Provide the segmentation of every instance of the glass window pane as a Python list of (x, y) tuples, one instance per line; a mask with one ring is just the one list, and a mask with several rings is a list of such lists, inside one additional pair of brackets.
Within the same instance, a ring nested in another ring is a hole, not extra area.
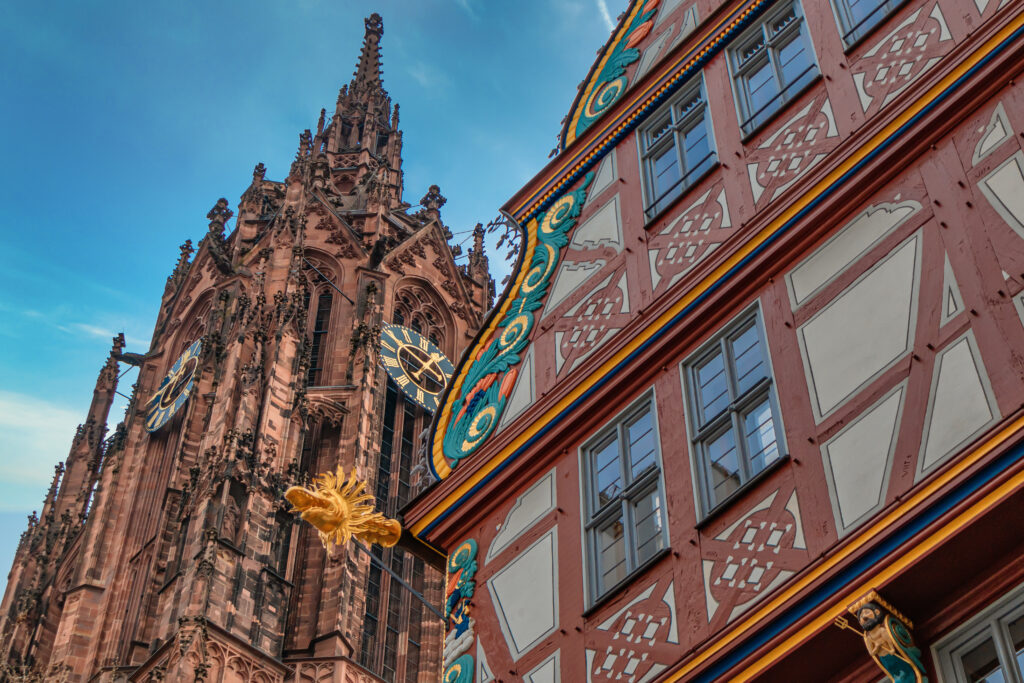
[(767, 107), (779, 93), (779, 86), (776, 82), (769, 62), (765, 59), (762, 64), (745, 76), (745, 89), (748, 96), (749, 111), (748, 116), (752, 118), (752, 123), (762, 120), (775, 109)]
[(758, 473), (779, 457), (773, 418), (769, 401), (766, 397), (762, 402), (757, 405), (744, 416), (744, 429), (750, 464), (750, 471), (751, 475)]
[(694, 125), (684, 133), (684, 155), (688, 178), (688, 183), (692, 183), (707, 165), (711, 150), (706, 125), (706, 119), (702, 118)]
[(670, 116), (666, 116), (648, 129), (647, 138), (647, 150), (667, 132), (671, 129), (672, 121)]
[(730, 401), (724, 358), (720, 351), (706, 361), (696, 369), (698, 409), (701, 424), (705, 424), (727, 407)]
[(652, 199), (661, 206), (676, 195), (672, 190), (678, 189), (681, 176), (676, 148), (672, 145), (655, 156), (652, 161), (653, 176), (652, 181)]
[(715, 504), (723, 500), (740, 486), (741, 478), (736, 450), (735, 433), (730, 429), (713, 440), (707, 446), (707, 452), (709, 468), (709, 477), (712, 488), (711, 503)]
[(1011, 646), (1014, 652), (1016, 663), (1021, 672), (1024, 673), (1024, 617), (1020, 617), (1015, 620), (1010, 622), (1007, 626), (1010, 637)]
[(966, 679), (971, 683), (1004, 683), (1005, 679), (1003, 671), (998, 659), (995, 646), (991, 638), (987, 638), (986, 640), (961, 656), (961, 662)]
[(601, 592), (613, 586), (626, 577), (627, 572), (624, 530), (621, 517), (599, 529), (596, 533), (596, 538), (598, 561), (598, 575)]
[(633, 505), (633, 518), (636, 531), (635, 535), (637, 546), (637, 564), (641, 564), (652, 557), (664, 547), (664, 541), (661, 497), (657, 489), (647, 494)]
[(622, 489), (622, 476), (620, 463), (618, 439), (613, 437), (606, 443), (596, 448), (592, 453), (592, 464), (594, 475), (597, 505), (599, 509), (617, 497)]
[(752, 325), (731, 340), (731, 351), (735, 366), (735, 374), (738, 393), (741, 395), (768, 374), (762, 351), (757, 326)]
[[(802, 34), (797, 34), (786, 44), (778, 50), (779, 70), (781, 75), (783, 88), (789, 87), (799, 81), (811, 64), (810, 53), (806, 48)], [(795, 93), (791, 92), (787, 96), (791, 96)]]
[(631, 478), (635, 480), (642, 473), (656, 465), (655, 451), (655, 435), (653, 429), (653, 417), (651, 411), (647, 411), (627, 427), (627, 434), (630, 442), (629, 449), (631, 464)]
[(844, 37), (847, 42), (851, 42), (864, 35), (872, 28), (883, 20), (894, 7), (894, 3), (888, 0), (848, 0), (846, 4), (848, 16), (847, 26), (848, 34)]

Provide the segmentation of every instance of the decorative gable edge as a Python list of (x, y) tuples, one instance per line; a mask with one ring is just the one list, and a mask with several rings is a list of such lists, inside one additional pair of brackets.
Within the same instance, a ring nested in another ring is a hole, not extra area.
[(434, 476), (440, 480), (446, 479), (462, 461), (477, 451), (496, 430), (518, 376), (518, 367), (530, 341), (530, 335), (537, 322), (535, 312), (541, 308), (564, 247), (587, 198), (587, 189), (594, 177), (591, 171), (577, 189), (567, 192), (554, 203), (548, 211), (531, 220), (523, 231), (523, 251), (513, 271), (515, 277), (487, 322), (460, 361), (453, 378), (441, 399), (441, 408), (434, 420), (429, 440), (431, 453), (427, 461)]

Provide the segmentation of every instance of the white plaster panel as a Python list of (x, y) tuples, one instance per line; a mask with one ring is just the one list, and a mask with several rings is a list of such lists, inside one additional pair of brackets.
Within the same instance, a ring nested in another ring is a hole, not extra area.
[(1024, 238), (1024, 153), (1018, 151), (979, 181), (979, 188), (995, 210), (1018, 235)]
[(674, 29), (674, 24), (667, 27), (644, 51), (634, 76), (634, 81), (639, 81), (647, 72), (655, 62), (658, 56)]
[(683, 4), (684, 0), (664, 0), (659, 8), (655, 23), (655, 29), (659, 27), (664, 20), (668, 19), (679, 6)]
[(602, 206), (588, 219), (575, 230), (569, 243), (570, 248), (586, 249), (604, 246), (612, 247), (617, 251), (622, 252), (622, 239), (618, 203), (618, 194)]
[(533, 348), (532, 344), (524, 355), (519, 367), (518, 375), (498, 426), (498, 432), (516, 419), (522, 412), (535, 401), (535, 379), (533, 359)]
[(557, 531), (556, 527), (532, 544), (487, 581), (501, 628), (513, 660), (517, 660), (558, 628), (558, 617)]
[(882, 502), (896, 444), (905, 391), (905, 382), (866, 410), (825, 444), (821, 449), (838, 529), (842, 535), (879, 507)]
[(945, 255), (943, 282), (941, 311), (940, 316), (940, 327), (945, 325), (965, 309), (962, 297), (949, 260), (948, 254)]
[(906, 353), (912, 345), (916, 313), (920, 242), (919, 233), (899, 246), (814, 316), (800, 327), (798, 336), (816, 419), (820, 420)]
[(714, 562), (710, 560), (702, 560), (702, 568), (703, 574), (707, 613), (709, 622), (712, 620), (719, 606), (718, 602), (713, 596), (710, 589), (711, 583), (711, 577), (714, 566)]
[(976, 165), (1001, 143), (1012, 135), (1012, 129), (1001, 101), (995, 108), (988, 124), (984, 128), (975, 149), (972, 160), (972, 165)]
[(517, 498), (500, 528), (492, 540), (486, 556), (486, 561), (490, 561), (511, 544), (538, 521), (556, 507), (555, 470), (554, 468)]
[(942, 350), (936, 359), (918, 469), (920, 474), (925, 473), (964, 445), (998, 417), (998, 408), (972, 331), (968, 331), (965, 335)]
[(578, 262), (566, 261), (560, 266), (549, 294), (545, 303), (545, 310), (544, 315), (553, 310), (572, 293), (587, 281), (594, 274), (606, 265), (606, 260), (596, 259), (592, 261)]
[(489, 683), (495, 679), (490, 669), (485, 652), (480, 641), (478, 639), (476, 651), (476, 683)]
[(560, 683), (560, 664), (559, 666), (560, 655), (558, 649), (554, 653), (525, 675), (523, 679), (529, 683)]
[(614, 148), (606, 154), (598, 168), (597, 172), (588, 193), (589, 196), (595, 196), (614, 182), (618, 178), (617, 169), (616, 154)]
[(792, 306), (794, 310), (805, 302), (861, 257), (872, 247), (921, 208), (921, 204), (913, 200), (897, 201), (870, 205), (790, 272), (787, 277)]

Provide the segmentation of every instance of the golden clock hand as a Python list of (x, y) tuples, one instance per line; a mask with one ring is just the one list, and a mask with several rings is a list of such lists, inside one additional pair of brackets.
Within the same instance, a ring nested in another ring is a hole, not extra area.
[(414, 381), (419, 381), (424, 371), (425, 371), (429, 368), (437, 366), (435, 370), (431, 370), (431, 376), (436, 380), (443, 377), (443, 373), (440, 371), (439, 362), (444, 356), (441, 354), (432, 354), (426, 363), (418, 370), (410, 375)]

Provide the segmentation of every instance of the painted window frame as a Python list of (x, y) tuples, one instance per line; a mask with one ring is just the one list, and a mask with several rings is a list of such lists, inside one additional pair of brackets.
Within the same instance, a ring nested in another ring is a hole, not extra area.
[[(643, 189), (645, 221), (650, 222), (685, 194), (714, 168), (718, 161), (711, 111), (708, 101), (703, 71), (693, 77), (671, 99), (660, 106), (644, 123), (639, 129), (636, 136)], [(680, 179), (659, 196), (654, 196), (656, 185), (654, 167), (655, 157), (673, 147), (676, 152), (676, 162), (680, 171)], [(685, 142), (687, 133), (703, 125), (709, 151), (707, 155), (691, 164), (687, 163)], [(666, 121), (668, 125), (655, 141), (650, 140), (651, 132), (662, 127)]]
[[(783, 420), (777, 393), (770, 349), (765, 332), (764, 318), (759, 302), (755, 302), (719, 329), (679, 365), (685, 400), (686, 423), (698, 510), (698, 518), (702, 520), (725, 506), (788, 457)], [(767, 398), (773, 424), (777, 455), (757, 471), (750, 471), (746, 440), (743, 436), (743, 417), (763, 401)], [(738, 487), (719, 500), (713, 498), (714, 489), (707, 446), (730, 429), (737, 435), (735, 448), (740, 466), (741, 480)], [(699, 414), (703, 406), (697, 391), (696, 371), (717, 354), (721, 354), (727, 364), (725, 369), (729, 402), (725, 407), (704, 421)], [(735, 361), (732, 357), (731, 343), (752, 327), (755, 329), (766, 369), (764, 376), (741, 392), (735, 379)]]
[[(730, 75), (741, 133), (745, 141), (771, 120), (810, 86), (820, 74), (817, 57), (800, 0), (787, 0), (778, 3), (735, 39), (727, 51)], [(805, 49), (811, 57), (809, 65), (788, 84), (784, 83), (779, 63), (778, 52), (797, 40), (803, 40)], [(768, 102), (753, 112), (746, 79), (763, 66), (767, 60), (777, 92)], [(770, 34), (767, 27), (791, 11), (794, 15), (794, 20)], [(752, 49), (743, 60), (738, 56)]]
[[(848, 50), (858, 44), (903, 6), (908, 0), (832, 0), (832, 5), (837, 24), (844, 46)], [(873, 2), (875, 6), (865, 18), (855, 23), (851, 7), (852, 2)]]
[[(668, 516), (666, 504), (657, 404), (655, 392), (652, 387), (605, 424), (579, 448), (581, 483), (582, 524), (584, 539), (585, 588), (586, 604), (589, 608), (631, 581), (635, 575), (651, 564), (669, 548)], [(623, 538), (626, 568), (624, 576), (612, 585), (603, 585), (597, 541), (599, 531), (618, 518), (623, 520)], [(596, 474), (592, 458), (597, 449), (608, 444), (612, 435), (619, 443), (618, 464), (624, 485), (615, 498), (602, 506), (597, 503)], [(660, 545), (644, 560), (639, 559), (635, 520), (633, 516), (635, 504), (653, 492), (658, 497), (660, 524)], [(629, 467), (628, 438), (625, 430), (645, 413), (650, 413), (654, 448), (653, 464), (634, 479), (630, 477)]]
[[(957, 627), (948, 635), (937, 642), (931, 649), (940, 683), (966, 683), (967, 679), (960, 663), (960, 657), (991, 638), (1007, 683), (1021, 683), (1024, 679), (1024, 668), (1018, 664), (1008, 628), (1010, 622), (1024, 619), (1024, 585), (1020, 585), (999, 598), (993, 603)], [(1006, 670), (1007, 665), (1015, 666), (1015, 670)]]

